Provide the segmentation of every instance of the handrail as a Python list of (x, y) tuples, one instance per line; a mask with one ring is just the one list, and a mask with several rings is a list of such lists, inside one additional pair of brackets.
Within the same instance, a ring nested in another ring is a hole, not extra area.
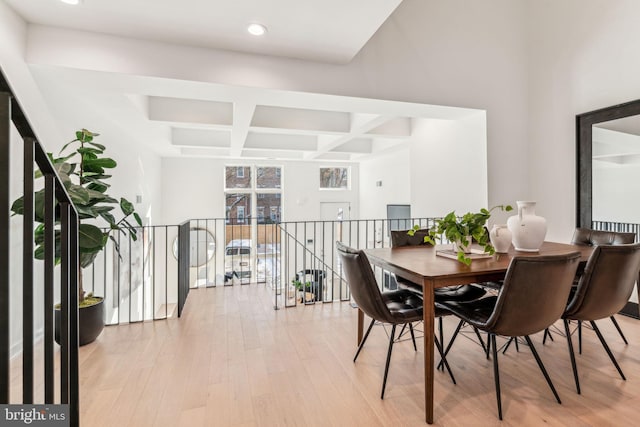
[(17, 399), (10, 399), (10, 327), (12, 320), (9, 314), (10, 290), (10, 241), (11, 229), (9, 213), (11, 206), (10, 194), (11, 170), (11, 122), (15, 126), (24, 142), (24, 174), (23, 257), (22, 265), (23, 277), (22, 357), (23, 361), (22, 378), (22, 403), (29, 404), (34, 403), (34, 277), (33, 248), (34, 224), (34, 162), (44, 175), (45, 191), (44, 214), (45, 218), (44, 301), (44, 404), (54, 404), (54, 320), (53, 291), (55, 259), (55, 212), (57, 203), (60, 217), (61, 300), (60, 351), (60, 403), (69, 405), (70, 426), (79, 426), (78, 326), (78, 214), (64, 186), (30, 124), (4, 73), (0, 70), (0, 317), (0, 403), (6, 404)]

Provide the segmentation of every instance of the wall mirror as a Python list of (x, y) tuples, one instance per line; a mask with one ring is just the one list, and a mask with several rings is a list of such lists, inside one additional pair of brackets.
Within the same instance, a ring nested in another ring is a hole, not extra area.
[[(208, 230), (199, 228), (190, 228), (190, 267), (198, 267), (205, 264), (213, 258), (216, 246), (214, 237)], [(173, 243), (173, 253), (175, 258), (178, 259), (178, 245), (179, 247), (178, 237), (176, 237)]]
[[(576, 119), (577, 145), (577, 226), (604, 230), (634, 232), (640, 237), (640, 100), (629, 102), (578, 115)], [(630, 302), (623, 312), (637, 318), (640, 315), (637, 302)]]

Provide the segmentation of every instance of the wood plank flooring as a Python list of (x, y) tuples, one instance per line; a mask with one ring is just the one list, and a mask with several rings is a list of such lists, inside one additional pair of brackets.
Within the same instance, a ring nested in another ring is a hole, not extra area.
[[(107, 327), (97, 341), (81, 348), (81, 422), (87, 426), (424, 426), (422, 341), (415, 353), (409, 340), (394, 347), (385, 400), (379, 399), (388, 340), (383, 328), (376, 325), (356, 364), (352, 363), (356, 334), (356, 311), (347, 302), (274, 310), (271, 292), (260, 284), (192, 290), (181, 319)], [(578, 361), (583, 395), (575, 394), (566, 341), (557, 334), (555, 341), (542, 346), (542, 333), (532, 337), (564, 403), (557, 405), (528, 348), (521, 344), (519, 353), (512, 347), (500, 359), (504, 422), (497, 420), (492, 364), (469, 334), (458, 339), (448, 359), (458, 382), (455, 386), (444, 372), (436, 371), (434, 426), (619, 426), (636, 424), (640, 405), (640, 321), (621, 316), (617, 317), (631, 345), (625, 346), (608, 320), (598, 322), (628, 379), (622, 382), (592, 330), (584, 330), (584, 350)], [(446, 318), (446, 336), (450, 336), (456, 322), (454, 318)]]

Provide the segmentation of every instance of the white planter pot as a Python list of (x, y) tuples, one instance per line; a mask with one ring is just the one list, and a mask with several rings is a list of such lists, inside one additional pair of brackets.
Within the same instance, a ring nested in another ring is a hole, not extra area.
[(507, 224), (502, 224), (498, 225), (494, 225), (489, 234), (490, 240), (494, 248), (497, 253), (507, 253), (511, 245), (512, 241), (512, 232), (508, 228)]
[(546, 235), (547, 227), (545, 218), (535, 215), (535, 208), (536, 202), (530, 201), (517, 201), (518, 210), (518, 214), (510, 217), (507, 222), (508, 229), (511, 231), (513, 244), (516, 250), (528, 252), (537, 252), (544, 241)]
[(466, 247), (461, 244), (460, 241), (457, 241), (453, 242), (453, 251), (457, 252), (461, 251), (465, 253), (466, 254), (471, 253), (472, 237), (467, 237), (468, 244)]

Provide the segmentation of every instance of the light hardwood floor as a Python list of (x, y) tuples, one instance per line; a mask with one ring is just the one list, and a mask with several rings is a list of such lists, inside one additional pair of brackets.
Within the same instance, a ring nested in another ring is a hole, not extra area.
[[(356, 312), (347, 302), (274, 310), (271, 302), (271, 293), (261, 285), (191, 290), (181, 319), (108, 327), (96, 342), (81, 348), (81, 421), (84, 426), (424, 426), (422, 341), (416, 354), (408, 340), (395, 346), (384, 401), (379, 398), (388, 339), (382, 327), (375, 327), (356, 365), (352, 361), (355, 350)], [(437, 371), (435, 387), (435, 426), (625, 426), (637, 423), (640, 404), (639, 321), (617, 316), (630, 342), (626, 347), (608, 320), (599, 323), (629, 380), (621, 380), (592, 331), (584, 331), (584, 350), (578, 361), (583, 394), (575, 394), (566, 343), (562, 336), (542, 347), (540, 334), (532, 337), (563, 401), (562, 406), (556, 403), (527, 347), (521, 346), (518, 354), (513, 347), (500, 359), (504, 422), (497, 420), (492, 364), (470, 337), (458, 339), (448, 360), (459, 384), (454, 386), (447, 375)], [(446, 333), (449, 337), (456, 320), (447, 318)]]

